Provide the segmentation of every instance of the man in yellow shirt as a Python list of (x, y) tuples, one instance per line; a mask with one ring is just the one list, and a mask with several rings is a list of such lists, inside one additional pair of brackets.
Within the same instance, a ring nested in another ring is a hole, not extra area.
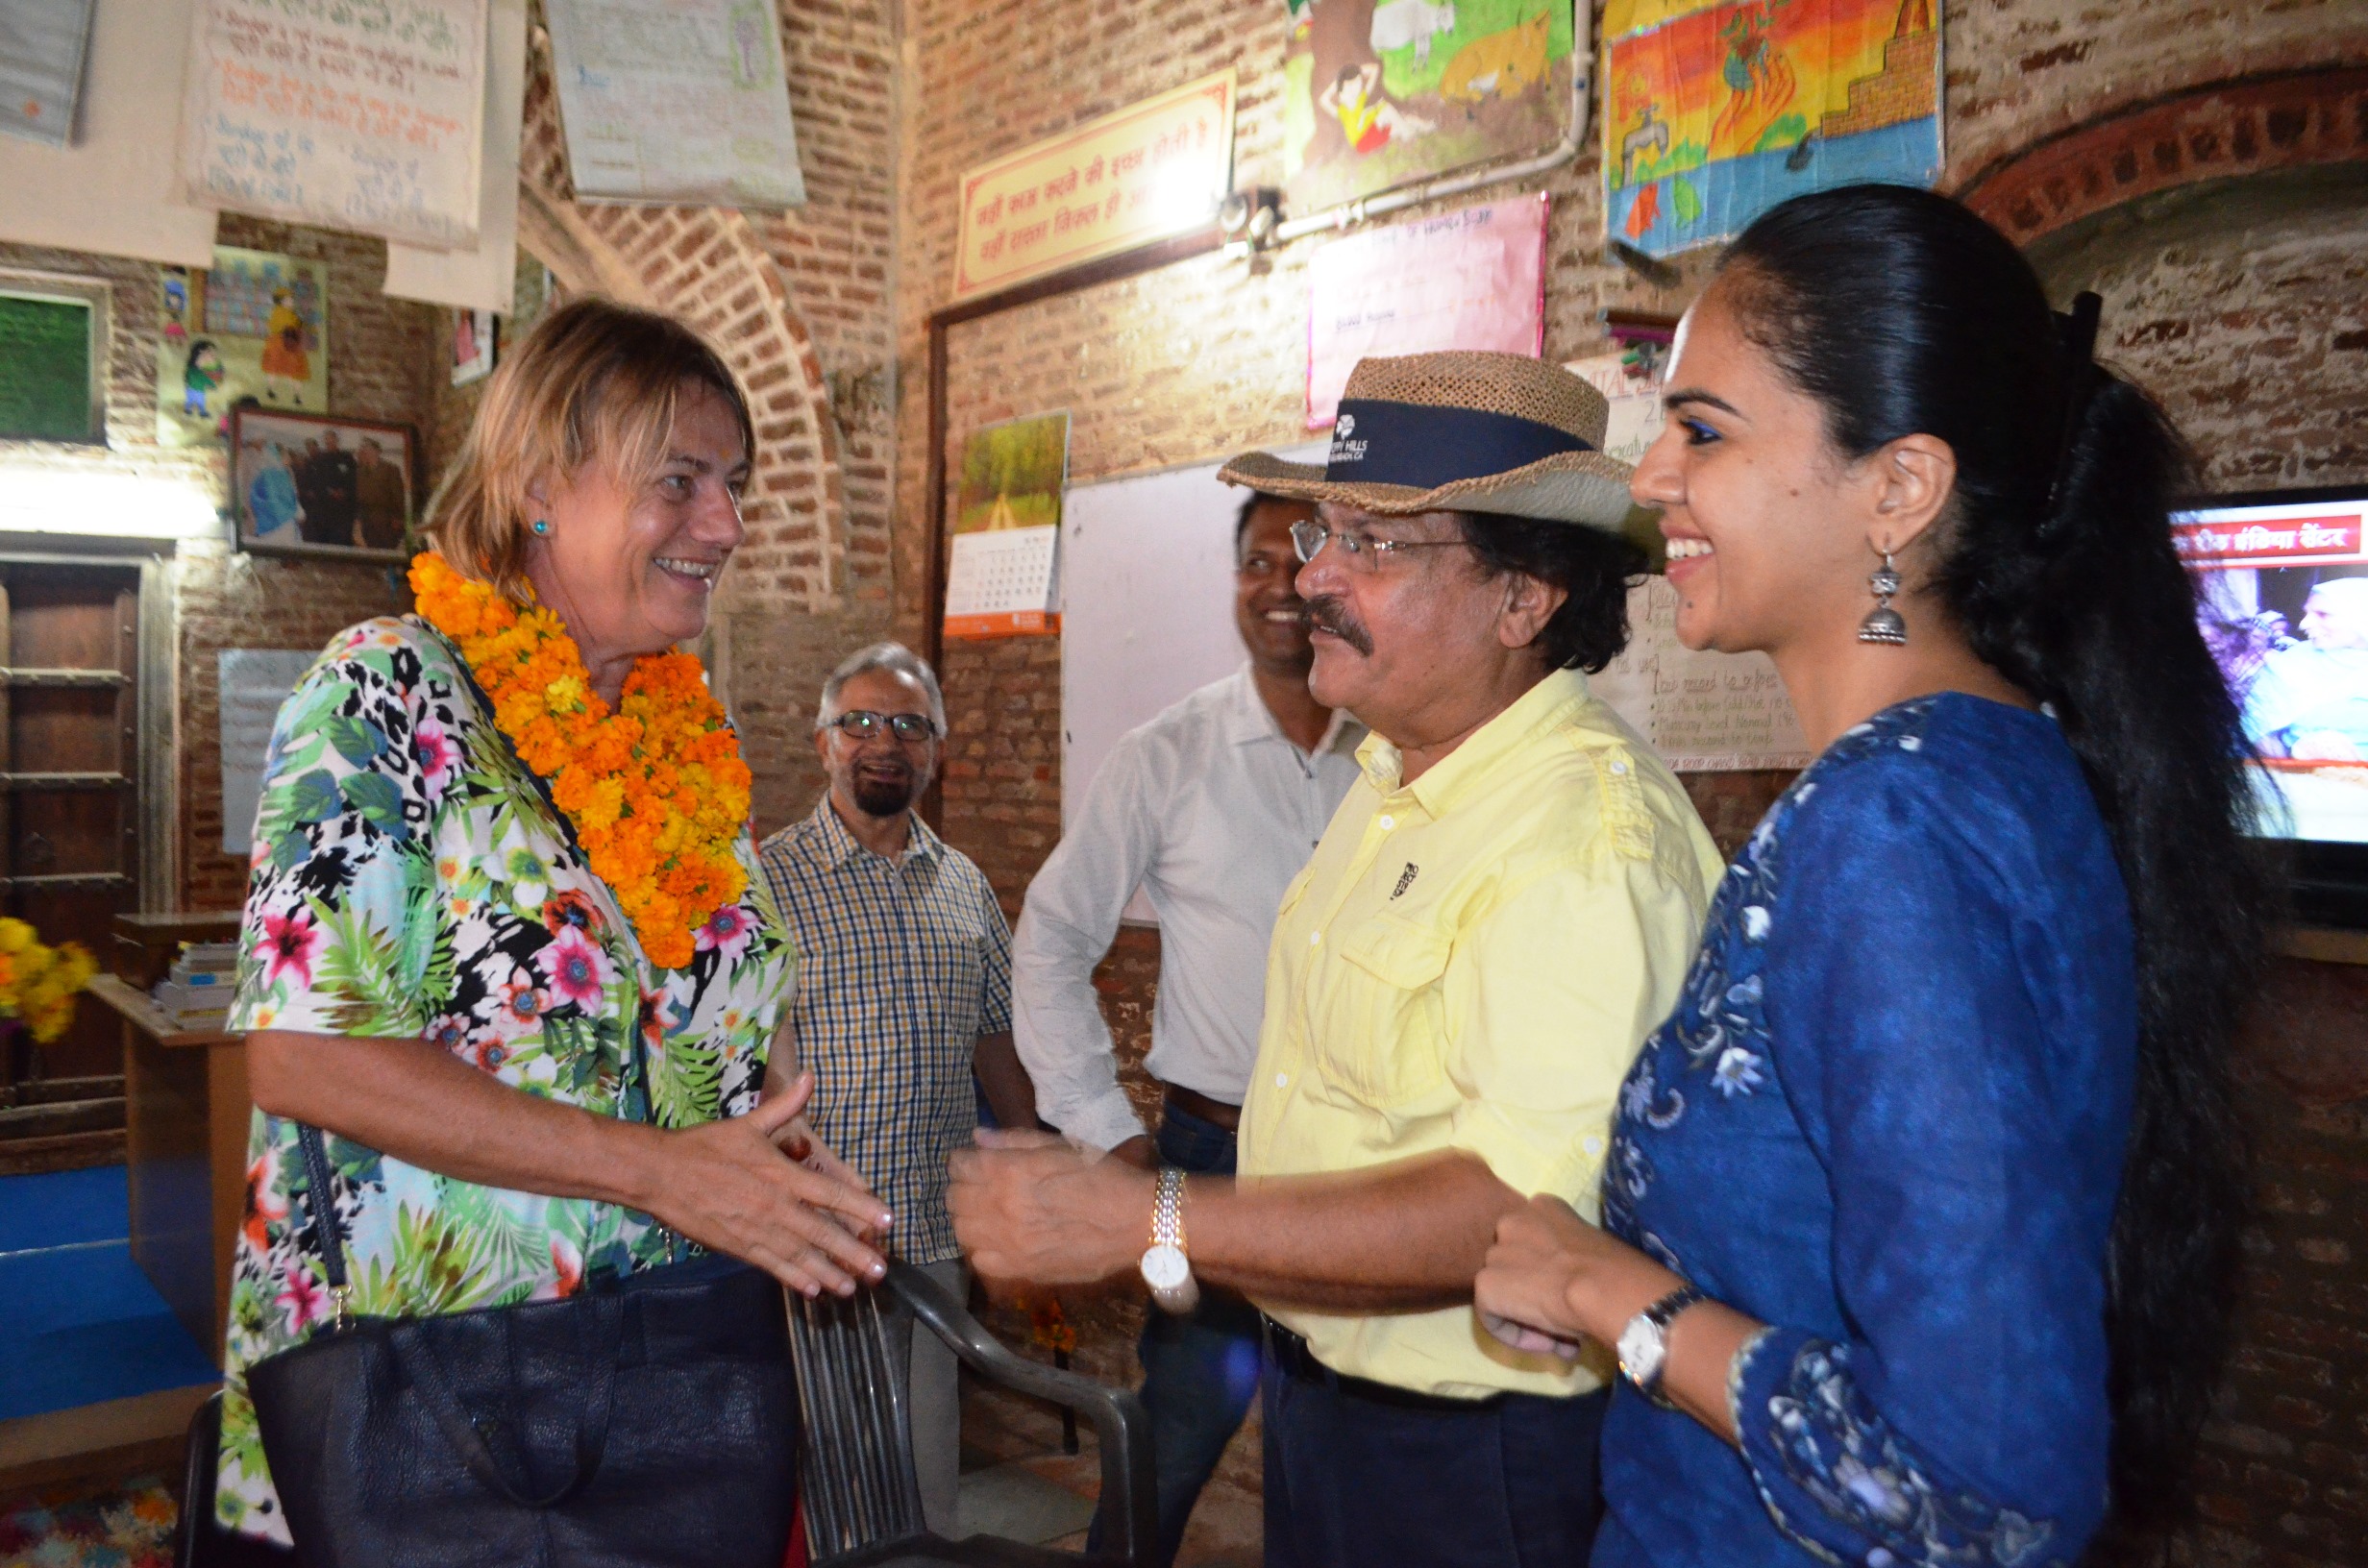
[(1295, 529), (1316, 649), (1312, 693), (1368, 724), (1362, 773), (1281, 906), (1270, 948), (1260, 1052), (1242, 1118), (1240, 1182), (1142, 1173), (1038, 1140), (1005, 1139), (958, 1157), (950, 1206), (981, 1274), (1052, 1284), (1106, 1278), (1137, 1261), (1161, 1306), (1188, 1305), (1200, 1281), (1244, 1291), (1269, 1315), (1264, 1426), (1269, 1568), (1583, 1562), (1595, 1524), (1594, 1445), (1604, 1405), (1603, 1367), (1511, 1352), (1475, 1323), (1470, 1288), (1502, 1214), (1545, 1191), (1592, 1215), (1614, 1097), (1640, 1042), (1675, 1002), (1721, 862), (1676, 780), (1586, 684), (1625, 644), (1625, 585), (1644, 560), (1621, 533), (1628, 468), (1601, 454), (1605, 404), (1577, 377), (1521, 356), (1462, 353), (1363, 361), (1351, 378), (1324, 468), (1250, 454), (1226, 468), (1229, 480), (1319, 502), (1318, 520)]

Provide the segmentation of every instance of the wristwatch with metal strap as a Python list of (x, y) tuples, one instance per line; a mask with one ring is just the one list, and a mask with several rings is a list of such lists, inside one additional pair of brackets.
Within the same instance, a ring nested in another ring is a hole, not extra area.
[(1681, 1312), (1708, 1298), (1697, 1288), (1689, 1284), (1656, 1301), (1630, 1320), (1619, 1335), (1616, 1346), (1620, 1372), (1637, 1389), (1663, 1409), (1675, 1408), (1661, 1392), (1667, 1356), (1667, 1327)]
[(1189, 1263), (1182, 1213), (1186, 1173), (1175, 1167), (1162, 1167), (1157, 1176), (1149, 1246), (1141, 1259), (1141, 1271), (1154, 1300), (1164, 1311), (1179, 1314), (1193, 1311), (1200, 1296)]

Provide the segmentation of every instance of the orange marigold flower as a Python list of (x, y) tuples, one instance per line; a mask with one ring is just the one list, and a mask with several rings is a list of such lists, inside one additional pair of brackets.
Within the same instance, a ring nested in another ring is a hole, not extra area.
[(637, 660), (614, 710), (593, 690), (579, 649), (556, 614), (536, 603), (521, 609), (430, 551), (414, 558), (409, 576), (422, 616), (457, 646), (493, 705), (495, 721), (529, 766), (550, 782), (553, 800), (567, 814), (598, 874), (614, 891), (651, 962), (672, 968), (690, 963), (698, 928), (746, 891), (748, 877), (733, 849), (746, 820), (752, 780), (733, 732), (696, 657), (672, 651)]

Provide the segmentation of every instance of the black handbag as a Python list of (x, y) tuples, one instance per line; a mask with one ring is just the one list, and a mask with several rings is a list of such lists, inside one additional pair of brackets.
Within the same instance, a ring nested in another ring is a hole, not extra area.
[[(569, 1298), (405, 1319), (338, 1316), (301, 1344), (254, 1363), (246, 1372), (266, 1458), (300, 1557), (312, 1568), (509, 1568), (513, 1565), (694, 1565), (703, 1568), (779, 1568), (792, 1526), (800, 1416), (781, 1286), (767, 1274), (723, 1256), (707, 1256), (612, 1280), (593, 1278)], [(311, 1211), (334, 1300), (345, 1300), (345, 1251), (319, 1131), (300, 1128)]]

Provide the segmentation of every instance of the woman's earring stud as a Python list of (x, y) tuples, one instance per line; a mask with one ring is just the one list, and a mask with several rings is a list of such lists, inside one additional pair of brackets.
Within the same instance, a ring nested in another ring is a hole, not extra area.
[(550, 525), (547, 519), (534, 519), (530, 526), (532, 531), (538, 535), (548, 535), (550, 531)]
[(1896, 571), (1891, 551), (1883, 551), (1884, 565), (1869, 576), (1869, 586), (1877, 600), (1876, 606), (1862, 621), (1857, 635), (1862, 642), (1904, 647), (1908, 640), (1905, 619), (1891, 606), (1891, 600), (1900, 590), (1901, 580)]

